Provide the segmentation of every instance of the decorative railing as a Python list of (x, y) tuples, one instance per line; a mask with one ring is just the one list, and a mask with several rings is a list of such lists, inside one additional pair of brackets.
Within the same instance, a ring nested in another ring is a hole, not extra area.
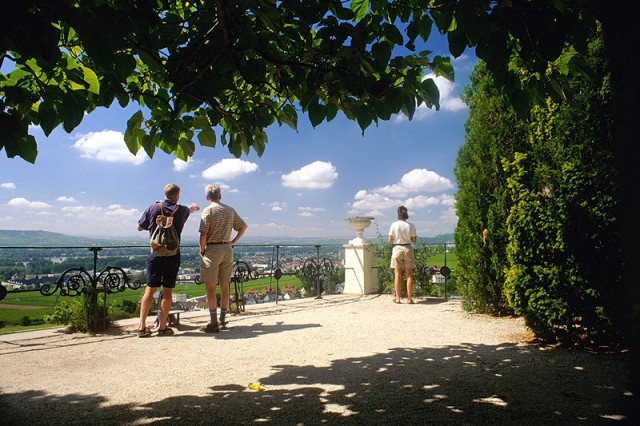
[[(250, 262), (241, 258), (235, 262), (230, 283), (233, 291), (232, 301), (235, 313), (245, 312), (245, 283), (259, 278), (270, 277), (273, 281), (268, 284), (268, 299), (278, 303), (282, 295), (279, 283), (283, 276), (292, 275), (302, 278), (315, 280), (315, 297), (321, 299), (325, 289), (323, 285), (327, 278), (340, 269), (334, 262), (339, 257), (336, 253), (342, 250), (342, 245), (249, 245), (237, 245), (238, 248), (265, 248), (270, 249), (270, 265), (265, 272), (259, 272), (252, 267)], [(37, 288), (31, 289), (47, 296), (56, 295), (74, 297), (89, 293), (94, 294), (101, 293), (110, 294), (122, 292), (128, 289), (139, 289), (145, 283), (131, 277), (123, 267), (108, 265), (98, 272), (99, 252), (108, 249), (139, 249), (140, 256), (149, 254), (146, 246), (132, 245), (130, 246), (74, 247), (0, 247), (0, 251), (12, 249), (33, 251), (38, 250), (88, 250), (92, 252), (93, 262), (93, 270), (83, 267), (70, 268), (61, 273), (55, 281), (44, 282)], [(452, 271), (446, 266), (446, 253), (445, 255), (445, 265), (441, 267), (433, 265), (417, 265), (414, 271), (414, 278), (420, 282), (428, 282), (433, 275), (438, 273), (445, 278), (444, 287), (445, 297), (447, 297), (446, 279)], [(290, 256), (293, 248), (307, 249), (307, 257), (297, 256), (299, 265), (296, 269), (284, 271), (282, 265), (282, 249), (288, 249)], [(197, 256), (197, 246), (184, 245), (182, 249), (184, 259), (192, 254), (195, 260)], [(8, 291), (4, 286), (0, 286), (0, 300), (4, 299), (9, 292), (26, 291), (22, 290)], [(199, 274), (192, 277), (194, 283), (201, 284)], [(333, 252), (333, 256), (327, 256), (326, 251)], [(316, 255), (309, 253), (312, 246)], [(324, 256), (321, 256), (321, 248), (325, 250)]]
[(319, 250), (321, 246), (316, 245), (317, 253), (316, 259), (310, 258), (306, 260), (301, 268), (296, 271), (296, 275), (300, 277), (311, 278), (315, 278), (316, 282), (317, 299), (321, 299), (324, 292), (322, 285), (322, 278), (326, 278), (338, 270), (330, 259), (326, 258), (320, 259)]
[(140, 280), (131, 281), (123, 268), (119, 267), (107, 266), (97, 275), (98, 252), (102, 250), (101, 246), (88, 248), (94, 253), (94, 266), (92, 274), (82, 267), (66, 269), (60, 276), (53, 287), (48, 283), (43, 284), (39, 290), (43, 295), (48, 296), (54, 295), (59, 290), (61, 296), (78, 296), (92, 289), (103, 292), (110, 293), (123, 292), (126, 288), (135, 289), (140, 288), (141, 284)]
[[(326, 277), (333, 271), (337, 271), (329, 257), (320, 258), (320, 249), (322, 245), (298, 245), (237, 245), (237, 247), (249, 248), (253, 247), (272, 248), (271, 263), (272, 267), (266, 272), (259, 272), (252, 268), (249, 262), (240, 259), (235, 262), (230, 283), (234, 291), (234, 300), (237, 312), (244, 312), (244, 284), (249, 281), (265, 277), (270, 277), (276, 281), (268, 286), (275, 289), (275, 303), (279, 300), (278, 295), (280, 291), (279, 280), (285, 275), (295, 275), (301, 277), (316, 278), (318, 292), (319, 296), (322, 288), (321, 280)], [(87, 249), (91, 251), (93, 256), (93, 270), (89, 271), (84, 267), (76, 267), (70, 268), (61, 273), (55, 281), (46, 281), (36, 284), (40, 287), (29, 290), (14, 290), (8, 291), (4, 286), (0, 286), (0, 300), (4, 299), (8, 293), (26, 291), (37, 291), (46, 296), (51, 296), (57, 294), (61, 296), (76, 297), (86, 293), (103, 293), (110, 294), (124, 291), (128, 289), (138, 289), (145, 284), (138, 280), (133, 280), (123, 267), (108, 265), (98, 273), (99, 252), (105, 249), (146, 249), (146, 246), (106, 246), (102, 247), (0, 247), (0, 249), (27, 250), (78, 250)], [(282, 248), (303, 248), (306, 247), (315, 247), (315, 256), (299, 260), (302, 265), (295, 270), (284, 272), (280, 265)], [(183, 255), (191, 251), (196, 252), (197, 246), (184, 245), (182, 249)], [(195, 275), (192, 280), (196, 284), (202, 284), (199, 275)]]

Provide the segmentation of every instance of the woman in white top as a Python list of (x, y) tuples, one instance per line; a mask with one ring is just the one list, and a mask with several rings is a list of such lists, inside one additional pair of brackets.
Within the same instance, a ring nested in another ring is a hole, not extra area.
[(415, 265), (415, 258), (412, 243), (416, 243), (417, 239), (416, 230), (414, 225), (406, 221), (409, 218), (406, 206), (400, 206), (397, 210), (398, 221), (392, 223), (389, 232), (388, 242), (393, 243), (392, 257), (390, 267), (395, 269), (395, 278), (394, 282), (395, 290), (395, 294), (394, 303), (400, 303), (401, 298), (402, 280), (403, 269), (407, 282), (407, 296), (409, 305), (414, 303), (412, 298), (413, 286), (413, 282), (412, 271)]

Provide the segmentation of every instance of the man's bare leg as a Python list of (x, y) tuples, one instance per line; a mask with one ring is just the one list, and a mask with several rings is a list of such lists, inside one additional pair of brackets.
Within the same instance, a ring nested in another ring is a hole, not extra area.
[(146, 320), (152, 304), (153, 299), (153, 295), (157, 289), (157, 288), (147, 286), (142, 298), (140, 308), (140, 320), (138, 330), (144, 330), (146, 327)]
[(172, 303), (172, 288), (163, 288), (162, 292), (161, 309), (161, 315), (159, 327), (159, 330), (167, 330), (167, 321), (169, 313)]

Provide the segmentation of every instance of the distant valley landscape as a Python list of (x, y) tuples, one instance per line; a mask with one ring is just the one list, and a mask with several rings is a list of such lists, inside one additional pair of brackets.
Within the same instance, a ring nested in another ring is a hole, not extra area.
[[(0, 230), (0, 247), (51, 247), (70, 246), (77, 247), (113, 245), (117, 246), (126, 245), (137, 245), (146, 243), (146, 239), (142, 237), (136, 238), (92, 238), (35, 230)], [(354, 236), (346, 236), (344, 237), (322, 238), (266, 237), (251, 237), (243, 238), (242, 244), (344, 244)], [(453, 234), (446, 234), (439, 236), (419, 239), (426, 243), (434, 243), (439, 239), (443, 242), (453, 242)], [(183, 245), (197, 245), (197, 239), (183, 239)], [(371, 242), (376, 242), (374, 238), (370, 238)]]

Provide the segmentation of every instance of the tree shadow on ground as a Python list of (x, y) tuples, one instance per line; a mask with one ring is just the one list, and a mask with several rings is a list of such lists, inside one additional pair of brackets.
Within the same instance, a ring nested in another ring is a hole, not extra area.
[(599, 354), (533, 345), (504, 344), (499, 346), (462, 344), (438, 348), (405, 349), (400, 348), (372, 356), (334, 360), (329, 366), (297, 365), (274, 365), (274, 374), (259, 379), (263, 391), (250, 390), (244, 382), (210, 386), (211, 394), (204, 396), (178, 395), (145, 405), (126, 404), (110, 405), (107, 397), (100, 395), (50, 395), (35, 391), (0, 395), (3, 424), (247, 424), (256, 423), (287, 424), (455, 424), (586, 424), (629, 423), (634, 398), (630, 395), (627, 371), (629, 360), (627, 354)]
[(448, 303), (450, 302), (450, 300), (446, 298), (440, 297), (429, 297), (425, 298), (414, 298), (414, 304), (427, 305), (436, 305)]
[(215, 337), (217, 339), (247, 339), (275, 333), (282, 333), (297, 330), (321, 327), (321, 324), (286, 324), (283, 322), (278, 322), (275, 324), (269, 324), (257, 323), (249, 325), (232, 325), (233, 334), (227, 332), (231, 330), (223, 329), (218, 333), (205, 333), (199, 330), (199, 326), (185, 326), (181, 325), (180, 329), (185, 336)]

